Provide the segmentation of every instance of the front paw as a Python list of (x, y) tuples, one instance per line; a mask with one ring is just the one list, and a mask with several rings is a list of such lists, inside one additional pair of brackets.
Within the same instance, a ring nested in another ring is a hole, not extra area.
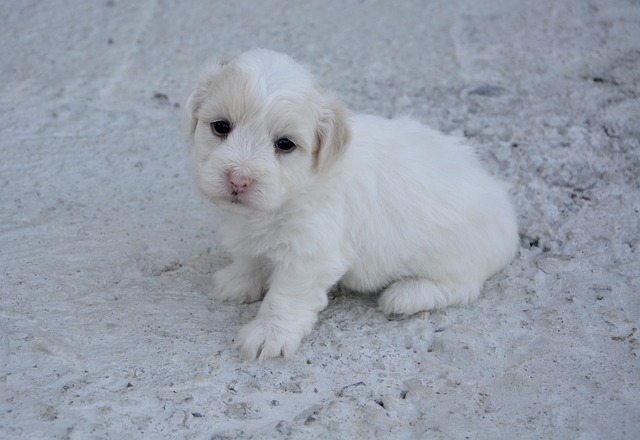
[(264, 290), (263, 282), (258, 270), (248, 270), (233, 262), (231, 265), (216, 272), (213, 277), (213, 296), (219, 300), (224, 302), (249, 303), (260, 300)]
[(262, 318), (257, 318), (242, 328), (239, 332), (236, 339), (235, 344), (244, 358), (251, 361), (255, 360), (262, 361), (266, 359), (279, 357), (290, 358), (298, 348), (305, 334), (301, 333), (294, 328), (289, 328), (286, 324)]

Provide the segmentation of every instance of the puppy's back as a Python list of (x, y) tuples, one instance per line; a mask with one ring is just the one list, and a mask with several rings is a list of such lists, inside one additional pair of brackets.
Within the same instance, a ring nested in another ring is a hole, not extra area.
[[(380, 237), (379, 241), (363, 241), (354, 245), (365, 249), (361, 254), (370, 256), (372, 261), (364, 261), (361, 266), (384, 267), (373, 260), (397, 261), (397, 271), (409, 271), (402, 276), (415, 275), (433, 276), (448, 272), (448, 276), (482, 281), (513, 259), (517, 245), (517, 231), (515, 215), (504, 185), (486, 172), (472, 147), (457, 138), (445, 135), (409, 118), (387, 119), (366, 115), (356, 115), (351, 118), (352, 141), (346, 153), (350, 156), (345, 162), (345, 188), (351, 188), (347, 206), (354, 207), (351, 218), (360, 220), (352, 232), (355, 237)], [(356, 228), (362, 228), (368, 232), (357, 234)], [(387, 278), (394, 278), (399, 274), (388, 274)], [(424, 273), (426, 267), (435, 273)], [(375, 276), (368, 270), (367, 277)]]

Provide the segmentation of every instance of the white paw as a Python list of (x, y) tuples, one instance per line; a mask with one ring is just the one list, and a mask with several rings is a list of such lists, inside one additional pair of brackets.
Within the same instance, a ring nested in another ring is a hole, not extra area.
[(462, 296), (470, 296), (441, 284), (436, 284), (428, 279), (407, 279), (398, 281), (389, 286), (382, 294), (378, 302), (379, 309), (386, 314), (409, 315), (424, 311), (444, 308), (449, 305), (464, 303), (469, 302), (469, 297), (464, 302)]
[(305, 334), (288, 327), (282, 323), (262, 318), (257, 318), (241, 328), (235, 340), (235, 344), (244, 358), (248, 360), (256, 360), (261, 361), (266, 359), (279, 357), (290, 358), (295, 352), (299, 346)]
[(216, 272), (213, 277), (213, 296), (219, 300), (225, 302), (248, 303), (259, 301), (265, 288), (262, 278), (262, 274), (257, 270), (251, 271), (233, 262), (231, 265)]

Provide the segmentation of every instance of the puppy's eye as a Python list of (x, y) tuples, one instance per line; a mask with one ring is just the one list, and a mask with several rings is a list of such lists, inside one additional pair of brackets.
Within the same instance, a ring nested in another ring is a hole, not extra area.
[(210, 123), (212, 133), (218, 136), (226, 136), (231, 130), (231, 126), (229, 122), (222, 120)]
[(297, 147), (295, 143), (289, 139), (287, 138), (279, 138), (275, 143), (275, 147), (277, 152), (284, 153), (288, 153), (292, 151)]

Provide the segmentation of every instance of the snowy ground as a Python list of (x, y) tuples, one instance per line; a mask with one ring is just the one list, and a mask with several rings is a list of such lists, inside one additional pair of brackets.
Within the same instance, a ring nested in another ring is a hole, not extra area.
[[(433, 1), (332, 0), (319, 2), (256, 1), (6, 1), (0, 2), (0, 412), (1, 438), (455, 438), (636, 438), (640, 429), (640, 375), (637, 340), (640, 311), (640, 4), (637, 0)], [(180, 126), (180, 104), (203, 61), (258, 46), (284, 51), (310, 66), (324, 85), (337, 91), (352, 109), (384, 115), (407, 114), (450, 133), (462, 134), (476, 145), (491, 172), (512, 183), (522, 240), (517, 260), (487, 283), (480, 300), (470, 306), (393, 321), (375, 310), (376, 298), (339, 292), (293, 360), (253, 364), (242, 361), (231, 347), (235, 332), (254, 315), (259, 305), (219, 305), (208, 296), (210, 275), (227, 261), (217, 246), (211, 209), (194, 190)]]

